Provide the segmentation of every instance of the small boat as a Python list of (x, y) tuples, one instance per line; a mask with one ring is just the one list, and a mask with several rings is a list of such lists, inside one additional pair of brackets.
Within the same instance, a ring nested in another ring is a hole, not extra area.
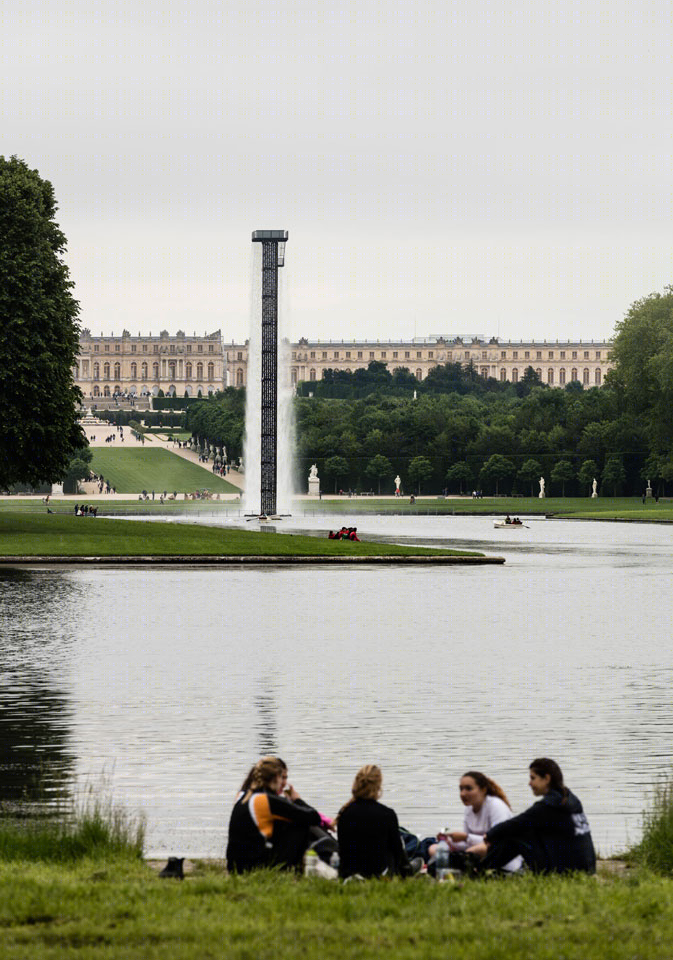
[(513, 521), (507, 522), (503, 520), (494, 520), (493, 524), (495, 528), (514, 529), (529, 528), (528, 525), (520, 521), (517, 522)]

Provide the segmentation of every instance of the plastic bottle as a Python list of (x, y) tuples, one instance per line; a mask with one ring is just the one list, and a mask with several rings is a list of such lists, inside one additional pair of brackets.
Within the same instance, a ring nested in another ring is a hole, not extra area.
[(330, 858), (330, 866), (338, 873), (340, 865), (340, 857), (338, 851), (334, 851)]
[(305, 876), (316, 876), (318, 873), (318, 856), (315, 850), (311, 849), (307, 849), (304, 855), (303, 863)]
[(442, 882), (446, 879), (449, 869), (449, 847), (446, 839), (442, 838), (437, 845), (436, 858), (436, 877), (437, 881)]

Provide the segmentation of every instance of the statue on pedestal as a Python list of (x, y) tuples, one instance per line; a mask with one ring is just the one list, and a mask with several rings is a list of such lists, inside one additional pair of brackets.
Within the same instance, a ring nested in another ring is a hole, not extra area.
[(320, 496), (320, 481), (319, 481), (317, 465), (314, 463), (310, 468), (308, 479), (308, 494), (311, 496)]
[(541, 499), (545, 498), (545, 481), (543, 477), (540, 477), (539, 483), (540, 487), (539, 498)]
[(645, 494), (646, 498), (652, 498), (653, 496), (653, 491), (651, 486), (651, 482), (648, 478), (647, 483), (647, 488)]
[(395, 496), (399, 497), (401, 494), (401, 478), (398, 474), (395, 478)]
[(597, 481), (595, 477), (592, 482), (592, 492), (591, 496), (592, 498), (596, 498), (598, 497), (597, 490)]

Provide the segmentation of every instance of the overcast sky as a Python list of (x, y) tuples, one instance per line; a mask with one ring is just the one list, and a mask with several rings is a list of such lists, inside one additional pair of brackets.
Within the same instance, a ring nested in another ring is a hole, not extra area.
[(227, 339), (247, 337), (251, 230), (289, 229), (286, 269), (292, 333), (321, 339), (380, 338), (475, 332), (507, 338), (608, 338), (632, 301), (671, 282), (673, 203), (672, 3), (661, 0), (466, 0), (435, 2), (380, 0), (149, 0), (0, 0), (0, 154), (20, 156), (54, 184), (83, 322), (96, 333), (222, 329)]

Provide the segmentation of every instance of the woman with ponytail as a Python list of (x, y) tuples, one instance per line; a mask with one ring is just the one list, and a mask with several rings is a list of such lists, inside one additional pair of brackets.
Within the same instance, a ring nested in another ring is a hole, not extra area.
[(309, 829), (320, 824), (320, 816), (318, 812), (302, 802), (295, 791), (292, 800), (280, 795), (284, 774), (288, 769), (278, 757), (269, 756), (263, 758), (256, 763), (245, 782), (234, 805), (230, 819), (227, 852), (227, 865), (230, 872), (244, 872), (258, 867), (279, 866), (284, 869), (295, 869), (299, 867), (310, 840)]
[[(511, 818), (512, 814), (508, 799), (501, 787), (493, 780), (481, 772), (472, 770), (465, 773), (460, 779), (459, 790), (461, 800), (465, 807), (464, 825), (462, 830), (451, 830), (444, 834), (450, 849), (449, 863), (452, 868), (464, 869), (466, 865), (466, 850), (481, 844), (487, 832), (494, 826)], [(428, 871), (434, 874), (434, 858), (438, 844), (434, 840), (422, 842), (429, 860)], [(508, 871), (516, 871), (522, 867), (522, 858), (518, 855), (505, 864), (504, 869)]]

